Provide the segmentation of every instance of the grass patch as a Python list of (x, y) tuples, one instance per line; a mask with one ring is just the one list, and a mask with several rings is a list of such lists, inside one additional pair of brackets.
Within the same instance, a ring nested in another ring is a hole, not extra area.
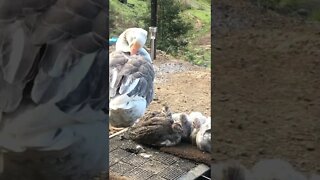
[[(189, 36), (190, 40), (194, 40), (198, 38), (198, 37), (202, 37), (205, 34), (210, 32), (211, 22), (211, 15), (209, 10), (209, 12), (205, 10), (185, 10), (187, 11), (183, 12), (184, 16), (185, 19), (190, 22), (194, 25), (194, 29), (188, 33), (188, 38)], [(202, 25), (199, 27), (197, 27), (197, 25)]]
[(141, 16), (142, 13), (146, 11), (147, 7), (147, 5), (145, 1), (139, 0), (127, 0), (128, 4), (125, 4), (121, 3), (117, 0), (109, 0), (110, 4), (110, 9), (109, 7), (110, 14), (110, 18), (113, 19), (113, 25), (110, 25), (110, 36), (117, 36), (123, 32), (126, 28), (131, 27), (142, 27), (143, 25), (143, 20)]
[(200, 66), (204, 66), (210, 68), (211, 68), (211, 51), (210, 49), (198, 48), (189, 46), (186, 50), (184, 50), (183, 58), (188, 61), (192, 63)]
[(320, 21), (320, 9), (318, 10), (314, 10), (311, 15), (311, 17), (310, 15), (311, 19), (318, 21)]
[(280, 13), (287, 14), (295, 14), (293, 15), (299, 14), (299, 10), (305, 10), (302, 12), (307, 12), (307, 14), (302, 15), (308, 18), (306, 19), (320, 21), (319, 15), (320, 7), (320, 1), (318, 0), (252, 0), (254, 3), (261, 7), (262, 7), (275, 10)]
[[(175, 56), (201, 66), (211, 67), (211, 49), (205, 48), (193, 44), (198, 44), (200, 38), (209, 33), (210, 33), (211, 21), (211, 0), (180, 0), (181, 5), (185, 8), (179, 13), (183, 20), (190, 22), (194, 28), (187, 33), (186, 37), (187, 47), (183, 48), (177, 48), (180, 49), (177, 53), (173, 55)], [(132, 27), (146, 27), (143, 23), (143, 19), (142, 15), (148, 10), (148, 5), (149, 1), (141, 0), (127, 0), (128, 4), (134, 4), (134, 6), (129, 5), (120, 3), (118, 0), (109, 0), (110, 6), (110, 17), (112, 23), (110, 26), (110, 37), (117, 36), (127, 28)]]
[(194, 25), (194, 29), (188, 33), (187, 41), (189, 42), (187, 48), (182, 51), (182, 58), (197, 65), (208, 67), (211, 67), (211, 48), (205, 48), (200, 45), (194, 45), (197, 44), (202, 44), (201, 39), (206, 35), (211, 33), (211, 2), (202, 0), (203, 1), (193, 1), (192, 0), (193, 4), (191, 3), (192, 8), (186, 10), (182, 12), (182, 16), (188, 21)]

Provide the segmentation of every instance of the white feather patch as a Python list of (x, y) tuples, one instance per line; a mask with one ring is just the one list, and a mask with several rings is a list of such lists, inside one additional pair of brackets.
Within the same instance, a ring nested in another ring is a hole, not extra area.
[[(120, 87), (119, 93), (122, 94), (128, 94), (134, 89), (135, 89), (138, 84), (140, 80), (140, 78), (132, 80), (132, 76), (129, 76), (129, 77), (125, 83)], [(130, 86), (128, 88), (124, 88), (126, 87), (128, 86), (128, 85)], [(129, 85), (129, 84), (131, 81), (133, 82)]]
[(191, 112), (189, 115), (189, 119), (191, 123), (196, 119), (198, 119), (200, 123), (200, 125), (204, 124), (205, 123), (207, 118), (201, 113), (199, 112)]
[(115, 83), (118, 75), (117, 69), (113, 69), (112, 72), (113, 70), (112, 75), (112, 79), (110, 83), (110, 87), (113, 88), (115, 87)]
[(111, 110), (112, 109), (114, 110), (121, 109), (125, 109), (136, 108), (137, 111), (142, 111), (144, 112), (146, 108), (146, 102), (145, 98), (138, 96), (134, 96), (130, 97), (126, 95), (121, 95), (111, 99), (109, 106)]

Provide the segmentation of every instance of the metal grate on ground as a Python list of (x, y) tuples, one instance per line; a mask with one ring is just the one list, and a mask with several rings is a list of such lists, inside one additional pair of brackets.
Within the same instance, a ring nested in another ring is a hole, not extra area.
[[(200, 173), (199, 176), (203, 173), (204, 169), (207, 170), (210, 168), (205, 165), (185, 159), (183, 159), (173, 155), (161, 152), (156, 149), (151, 148), (143, 146), (144, 152), (135, 152), (136, 148), (139, 144), (127, 139), (123, 138), (123, 133), (110, 137), (109, 160), (110, 171), (115, 174), (120, 176), (124, 176), (134, 180), (155, 179), (164, 180), (191, 179), (187, 178), (191, 171), (193, 176), (198, 173)], [(198, 167), (202, 167), (201, 171), (194, 172), (194, 169), (200, 168)]]

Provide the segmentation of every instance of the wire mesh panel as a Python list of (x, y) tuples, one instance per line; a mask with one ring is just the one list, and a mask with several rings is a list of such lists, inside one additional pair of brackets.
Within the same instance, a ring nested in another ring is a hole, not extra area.
[(115, 174), (127, 177), (131, 179), (146, 179), (173, 180), (178, 179), (183, 176), (187, 174), (190, 170), (198, 166), (199, 163), (184, 159), (178, 157), (170, 154), (164, 153), (152, 148), (148, 147), (142, 146), (130, 140), (123, 138), (123, 134), (118, 134), (120, 135), (115, 136), (110, 139), (109, 158), (110, 171)]

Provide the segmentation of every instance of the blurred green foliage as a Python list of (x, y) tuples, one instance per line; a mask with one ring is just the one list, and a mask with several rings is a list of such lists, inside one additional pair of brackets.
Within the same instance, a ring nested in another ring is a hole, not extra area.
[(295, 15), (299, 15), (306, 18), (311, 20), (315, 20), (319, 21), (320, 19), (320, 0), (252, 0), (253, 2), (254, 3), (261, 7), (271, 9), (276, 11), (280, 13)]

